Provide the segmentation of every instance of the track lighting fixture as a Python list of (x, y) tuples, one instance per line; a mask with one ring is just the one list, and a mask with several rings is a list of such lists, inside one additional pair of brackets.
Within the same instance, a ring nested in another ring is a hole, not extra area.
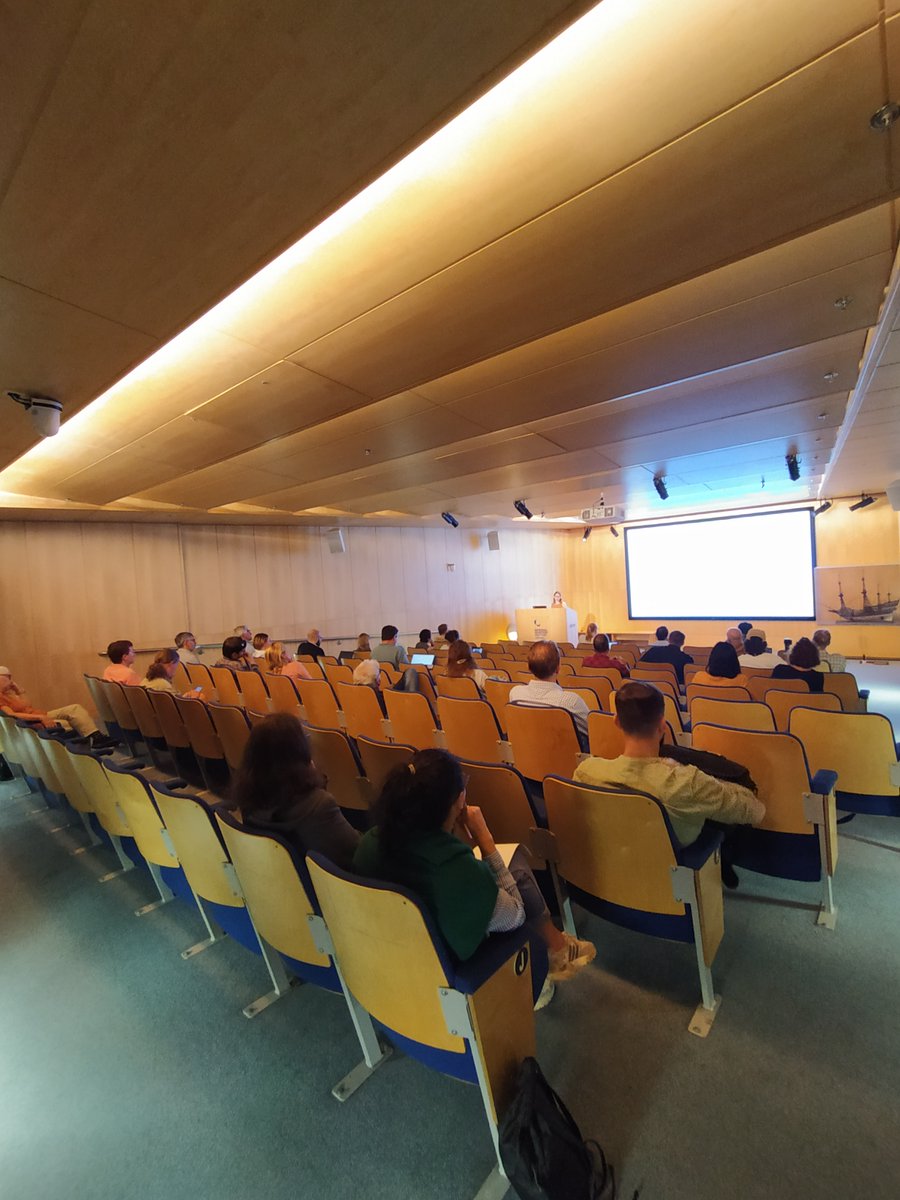
[(792, 481), (797, 481), (800, 477), (800, 460), (795, 452), (791, 452), (785, 456), (785, 460), (789, 476)]
[(610, 525), (609, 529), (612, 535), (617, 538), (619, 537), (619, 532), (614, 525)]
[(659, 496), (662, 500), (667, 500), (669, 494), (665, 484), (665, 478), (662, 474), (658, 474), (654, 477), (653, 482), (654, 486)]
[(875, 498), (869, 495), (863, 494), (859, 501), (849, 507), (849, 511), (856, 511), (869, 506), (875, 503)]
[(519, 513), (527, 519), (531, 520), (533, 516), (532, 512), (529, 509), (524, 501), (525, 500), (519, 500), (515, 500), (513, 506)]
[(832, 505), (831, 501), (827, 500), (814, 509), (814, 514), (816, 516), (820, 515), (828, 510)]
[(455, 528), (458, 527), (459, 523), (457, 519), (449, 512), (442, 512), (441, 515), (442, 519), (449, 525)]
[(584, 528), (582, 538), (582, 542), (586, 542), (590, 538), (592, 531), (592, 527), (588, 526)]

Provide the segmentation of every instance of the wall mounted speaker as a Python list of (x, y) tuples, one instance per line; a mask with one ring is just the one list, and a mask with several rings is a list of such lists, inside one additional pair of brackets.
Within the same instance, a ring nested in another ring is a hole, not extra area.
[(344, 531), (340, 529), (332, 529), (327, 531), (326, 536), (330, 552), (334, 554), (344, 553), (346, 549), (344, 535)]
[(897, 480), (888, 486), (886, 490), (887, 496), (892, 509), (895, 511), (900, 511), (900, 480)]
[(493, 551), (499, 551), (500, 547), (499, 531), (489, 531), (487, 535), (488, 550)]

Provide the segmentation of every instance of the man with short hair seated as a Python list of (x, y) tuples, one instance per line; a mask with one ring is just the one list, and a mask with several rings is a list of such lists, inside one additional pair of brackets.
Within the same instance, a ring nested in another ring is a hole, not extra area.
[(257, 669), (255, 663), (251, 661), (247, 653), (247, 643), (242, 637), (232, 636), (225, 639), (222, 646), (222, 657), (213, 665), (217, 668), (224, 668), (236, 672), (248, 671)]
[(14, 680), (8, 667), (0, 665), (0, 709), (17, 718), (32, 719), (49, 729), (58, 725), (72, 729), (82, 738), (90, 739), (92, 748), (104, 749), (116, 746), (118, 742), (100, 732), (96, 724), (82, 705), (76, 703), (46, 711), (35, 708), (30, 702), (23, 691)]
[(315, 660), (326, 655), (321, 646), (321, 633), (317, 628), (313, 628), (308, 631), (306, 639), (299, 643), (297, 650), (297, 656), (310, 656)]
[[(382, 675), (379, 664), (373, 659), (367, 659), (360, 662), (354, 669), (352, 681), (354, 685), (370, 687), (375, 693), (384, 716), (387, 716), (386, 706), (382, 693)], [(400, 680), (390, 686), (390, 690), (409, 692), (418, 692), (418, 675), (414, 667), (408, 667), (403, 673)]]
[(599, 632), (593, 639), (594, 654), (583, 659), (582, 666), (592, 668), (609, 668), (618, 670), (624, 678), (628, 678), (630, 671), (626, 663), (608, 653), (610, 648), (608, 636)]
[(663, 646), (651, 646), (641, 657), (640, 662), (649, 665), (656, 663), (668, 663), (674, 666), (679, 685), (684, 683), (684, 668), (686, 664), (693, 664), (693, 658), (682, 650), (686, 638), (682, 631), (674, 630), (668, 634), (667, 643)]
[(392, 625), (385, 625), (381, 632), (381, 643), (372, 651), (372, 659), (379, 663), (383, 663), (397, 669), (402, 665), (408, 665), (408, 658), (405, 647), (397, 644), (398, 628)]
[(615, 759), (593, 757), (578, 764), (574, 774), (575, 780), (589, 785), (621, 787), (648, 793), (661, 802), (667, 811), (675, 834), (681, 846), (688, 846), (698, 838), (706, 818), (725, 824), (758, 824), (765, 815), (765, 806), (750, 790), (737, 784), (717, 779), (694, 766), (682, 765), (660, 754), (666, 730), (663, 694), (650, 683), (630, 681), (617, 691), (615, 722), (624, 735), (624, 753)]
[(105, 668), (103, 675), (104, 680), (115, 682), (130, 686), (140, 686), (140, 678), (132, 668), (136, 655), (132, 642), (124, 639), (111, 642), (107, 649), (107, 655), (110, 660), (110, 665)]
[(812, 640), (819, 653), (820, 663), (818, 670), (830, 672), (846, 672), (846, 656), (827, 651), (831, 641), (831, 633), (825, 629), (820, 629), (814, 632)]
[(182, 631), (175, 635), (174, 644), (178, 652), (180, 661), (183, 663), (194, 665), (200, 665), (200, 660), (197, 650), (197, 641), (193, 633), (188, 631)]
[(648, 648), (655, 647), (664, 647), (668, 645), (669, 629), (664, 625), (660, 625), (655, 632), (655, 641), (651, 642)]
[(754, 627), (746, 638), (744, 653), (738, 655), (738, 661), (742, 669), (746, 667), (757, 669), (771, 669), (782, 664), (783, 660), (777, 653), (767, 646), (765, 631)]
[(555, 707), (568, 711), (573, 717), (581, 745), (586, 749), (588, 732), (587, 723), (589, 711), (585, 702), (576, 692), (562, 688), (557, 682), (560, 663), (560, 651), (555, 641), (543, 640), (532, 643), (528, 656), (528, 667), (534, 677), (529, 683), (514, 686), (509, 693), (509, 702), (520, 702), (532, 706)]

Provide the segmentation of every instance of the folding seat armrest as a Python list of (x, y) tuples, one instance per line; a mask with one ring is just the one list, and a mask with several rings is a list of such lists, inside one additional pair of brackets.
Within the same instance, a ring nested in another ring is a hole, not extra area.
[(491, 934), (471, 958), (458, 966), (451, 981), (454, 988), (465, 994), (474, 994), (482, 984), (494, 974), (529, 941), (530, 929), (524, 924), (517, 929), (507, 933)]
[(821, 769), (815, 773), (811, 781), (810, 789), (812, 793), (823, 795), (828, 795), (834, 788), (838, 778), (837, 772), (825, 769)]
[(693, 870), (699, 870), (711, 856), (721, 846), (724, 835), (723, 830), (707, 821), (696, 841), (687, 847), (680, 850), (678, 857), (679, 865), (687, 867)]

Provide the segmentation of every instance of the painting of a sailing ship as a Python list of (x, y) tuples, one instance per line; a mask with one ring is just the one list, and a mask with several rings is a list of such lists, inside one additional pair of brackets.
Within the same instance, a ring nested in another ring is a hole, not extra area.
[(859, 567), (821, 568), (816, 569), (817, 615), (819, 620), (830, 623), (879, 624), (897, 622), (900, 603), (900, 566), (893, 564)]

